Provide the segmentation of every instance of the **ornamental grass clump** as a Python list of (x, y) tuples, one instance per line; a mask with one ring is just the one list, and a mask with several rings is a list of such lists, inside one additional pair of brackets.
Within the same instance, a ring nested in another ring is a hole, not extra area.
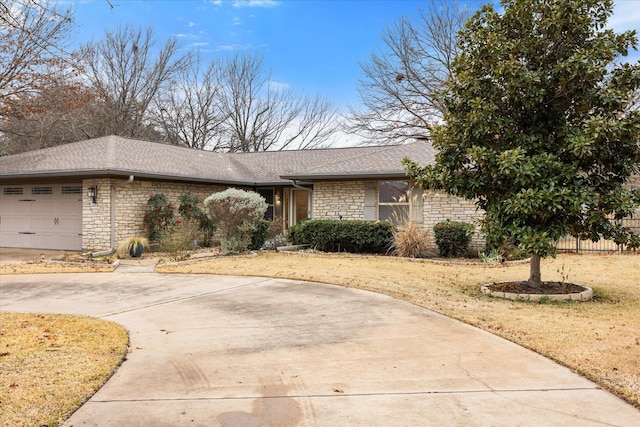
[(415, 222), (409, 221), (401, 227), (395, 228), (393, 235), (392, 253), (397, 256), (401, 257), (418, 258), (423, 258), (428, 256), (430, 247), (427, 232)]
[(230, 253), (245, 252), (250, 245), (252, 235), (263, 218), (268, 206), (264, 198), (257, 193), (233, 188), (230, 188), (224, 191), (210, 195), (203, 201), (209, 217), (217, 226), (221, 233), (221, 246), (224, 251)]

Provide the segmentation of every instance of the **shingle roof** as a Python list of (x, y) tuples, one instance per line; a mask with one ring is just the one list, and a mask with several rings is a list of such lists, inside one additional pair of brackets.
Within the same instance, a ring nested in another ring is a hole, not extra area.
[(286, 184), (292, 179), (311, 180), (337, 178), (350, 179), (383, 176), (396, 177), (404, 176), (405, 172), (400, 162), (406, 156), (422, 164), (433, 163), (435, 152), (427, 142), (416, 142), (404, 145), (307, 150), (242, 153), (220, 153), (203, 151), (115, 136), (103, 137), (0, 158), (0, 179), (70, 176), (135, 175), (139, 177), (246, 185), (265, 185)]

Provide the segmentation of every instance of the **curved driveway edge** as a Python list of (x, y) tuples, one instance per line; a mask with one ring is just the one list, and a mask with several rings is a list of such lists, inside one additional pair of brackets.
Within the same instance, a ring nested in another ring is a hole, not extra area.
[(537, 354), (488, 333), (402, 301), (371, 292), (306, 282), (262, 278), (117, 272), (113, 273), (0, 276), (0, 311), (14, 311), (70, 313), (89, 315), (118, 322), (130, 330), (131, 352), (114, 377), (67, 421), (64, 426), (330, 426), (339, 425), (398, 426), (434, 425), (487, 426), (537, 425), (623, 426), (640, 425), (640, 411), (571, 371)]

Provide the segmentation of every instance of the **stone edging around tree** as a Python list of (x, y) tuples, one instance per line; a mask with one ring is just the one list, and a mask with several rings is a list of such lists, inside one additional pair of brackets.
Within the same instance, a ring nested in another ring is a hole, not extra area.
[[(531, 301), (535, 302), (546, 301), (577, 301), (581, 302), (590, 300), (593, 296), (593, 290), (585, 285), (573, 284), (585, 289), (581, 292), (579, 292), (564, 294), (522, 294), (498, 291), (494, 291), (489, 288), (490, 284), (481, 285), (481, 293), (494, 297), (508, 299), (518, 301)], [(509, 283), (507, 282), (496, 282), (499, 283)]]

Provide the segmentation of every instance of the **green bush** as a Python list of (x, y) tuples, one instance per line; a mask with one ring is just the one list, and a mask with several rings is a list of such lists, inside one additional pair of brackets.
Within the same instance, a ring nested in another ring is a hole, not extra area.
[(221, 240), (222, 249), (227, 252), (242, 252), (248, 249), (251, 242), (251, 236), (258, 225), (263, 218), (268, 206), (264, 198), (257, 193), (233, 188), (230, 188), (224, 191), (210, 195), (205, 199), (204, 204), (209, 217), (218, 227), (222, 233)]
[(440, 255), (444, 257), (457, 257), (468, 255), (469, 245), (471, 240), (473, 228), (471, 224), (464, 222), (454, 222), (447, 221), (441, 222), (434, 225), (435, 240), (439, 250)]
[(248, 249), (253, 250), (257, 250), (261, 249), (264, 245), (268, 237), (269, 233), (270, 221), (262, 219), (256, 225), (256, 227), (251, 236), (251, 242)]
[(308, 244), (319, 250), (329, 252), (378, 253), (386, 253), (392, 245), (394, 226), (388, 222), (382, 222), (355, 220), (309, 220), (295, 225), (289, 229), (289, 237), (294, 245)]
[(168, 201), (167, 197), (163, 193), (158, 193), (151, 196), (147, 203), (148, 207), (144, 215), (143, 222), (149, 236), (149, 241), (154, 242), (158, 242), (162, 234), (166, 231), (171, 229), (175, 224), (175, 218), (174, 207), (172, 203)]

